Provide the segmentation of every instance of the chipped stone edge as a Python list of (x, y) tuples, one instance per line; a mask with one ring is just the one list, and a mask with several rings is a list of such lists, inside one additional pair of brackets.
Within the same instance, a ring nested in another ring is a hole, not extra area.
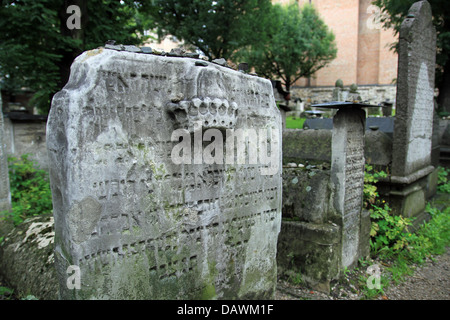
[[(236, 69), (232, 67), (228, 64), (224, 58), (215, 59), (211, 61), (204, 60), (200, 55), (196, 53), (186, 52), (179, 54), (173, 51), (169, 52), (165, 52), (164, 50), (155, 49), (150, 47), (138, 47), (134, 45), (110, 44), (105, 44), (105, 46), (97, 48), (97, 50), (102, 50), (104, 49), (129, 52), (141, 54), (150, 54), (154, 55), (171, 57), (180, 58), (186, 58), (198, 60), (203, 63), (199, 63), (195, 66), (208, 66), (204, 64), (205, 63), (210, 63), (245, 73), (249, 75), (259, 77), (256, 73), (247, 73), (244, 71)], [(144, 50), (141, 48), (149, 48)]]

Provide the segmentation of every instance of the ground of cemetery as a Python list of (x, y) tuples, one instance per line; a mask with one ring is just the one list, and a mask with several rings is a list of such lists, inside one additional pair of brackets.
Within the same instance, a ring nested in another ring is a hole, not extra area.
[[(329, 294), (307, 288), (300, 277), (292, 279), (279, 279), (275, 299), (280, 300), (396, 300), (450, 300), (450, 247), (447, 246), (443, 254), (429, 256), (421, 263), (415, 263), (408, 265), (402, 270), (392, 261), (375, 257), (360, 261), (357, 267), (352, 270), (345, 270), (341, 275), (340, 279), (331, 282)], [(373, 291), (367, 291), (368, 267), (375, 264), (380, 266), (381, 290)], [(450, 205), (450, 198), (448, 193), (439, 193), (435, 197), (431, 205), (448, 214)]]
[[(450, 248), (449, 246), (444, 254), (430, 257), (423, 263), (419, 265), (417, 264), (411, 266), (411, 274), (405, 276), (397, 283), (392, 282), (377, 295), (369, 299), (388, 300), (450, 300)], [(277, 300), (363, 300), (367, 298), (364, 288), (365, 284), (363, 279), (367, 279), (366, 268), (359, 266), (355, 270), (345, 273), (342, 278), (332, 283), (330, 293), (328, 294), (310, 289), (301, 283), (296, 284), (282, 279), (278, 280), (277, 290), (274, 298)], [(12, 291), (4, 290), (0, 292), (0, 300), (18, 300)], [(377, 263), (381, 266), (383, 275), (385, 268), (390, 267), (387, 263), (382, 261), (372, 260), (365, 263)], [(7, 288), (8, 286), (0, 277), (0, 288)]]
[[(447, 248), (446, 253), (441, 255), (428, 258), (424, 264), (413, 266), (414, 272), (410, 275), (405, 277), (403, 281), (398, 284), (392, 284), (381, 294), (374, 299), (387, 300), (450, 300), (450, 248)], [(363, 287), (364, 283), (359, 280), (361, 276), (364, 276), (365, 270), (360, 268), (360, 269), (347, 274), (340, 280), (332, 284), (331, 293), (327, 294), (312, 290), (301, 285), (296, 285), (283, 280), (279, 280), (275, 297), (276, 300), (358, 300), (365, 299)], [(3, 292), (0, 296), (0, 300), (8, 300), (17, 299), (12, 292)], [(8, 287), (0, 278), (0, 287)]]
[[(450, 247), (446, 247), (445, 253), (438, 255), (432, 255), (426, 258), (423, 263), (408, 265), (408, 272), (400, 276), (393, 276), (392, 272), (393, 262), (375, 257), (360, 261), (357, 267), (351, 270), (344, 270), (339, 279), (331, 282), (329, 293), (323, 293), (306, 286), (300, 277), (293, 279), (279, 279), (274, 300), (395, 300), (450, 300)], [(368, 295), (367, 284), (367, 268), (375, 264), (381, 267), (381, 289)], [(26, 297), (17, 297), (0, 275), (0, 300), (12, 300), (35, 299), (33, 295)], [(441, 193), (437, 198), (439, 202), (439, 210), (448, 212), (450, 205), (450, 195)]]
[[(450, 300), (450, 248), (447, 248), (446, 253), (441, 255), (429, 257), (425, 263), (411, 266), (413, 273), (404, 277), (403, 281), (397, 284), (391, 284), (373, 299), (388, 300)], [(350, 272), (341, 279), (332, 284), (330, 293), (327, 294), (312, 290), (301, 285), (295, 285), (286, 281), (279, 281), (276, 296), (276, 300), (358, 300), (365, 299), (364, 281), (359, 280), (365, 277), (365, 269), (361, 268), (355, 271)], [(382, 268), (389, 265), (381, 263)]]

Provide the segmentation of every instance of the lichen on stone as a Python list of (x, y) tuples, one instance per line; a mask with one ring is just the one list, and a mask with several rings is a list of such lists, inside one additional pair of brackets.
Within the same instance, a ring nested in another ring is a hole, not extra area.
[(24, 244), (29, 241), (37, 244), (38, 249), (42, 249), (46, 247), (54, 242), (54, 236), (55, 234), (53, 230), (54, 220), (52, 216), (48, 222), (34, 222), (29, 226), (27, 230), (24, 238), (21, 243), (18, 244), (14, 251), (18, 250), (22, 244)]

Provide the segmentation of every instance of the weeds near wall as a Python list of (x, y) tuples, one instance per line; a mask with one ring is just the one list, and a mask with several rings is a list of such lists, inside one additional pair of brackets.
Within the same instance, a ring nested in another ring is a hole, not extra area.
[(408, 246), (410, 240), (406, 231), (408, 226), (412, 225), (412, 220), (401, 216), (393, 215), (392, 216), (390, 207), (386, 203), (381, 207), (374, 205), (371, 214), (372, 225), (370, 234), (371, 236), (371, 249), (373, 254), (379, 255), (385, 252), (394, 252), (402, 249)]
[[(380, 176), (384, 176), (385, 173), (371, 173), (372, 167), (366, 166), (365, 190), (370, 190), (364, 194), (366, 207), (371, 211), (371, 252), (373, 256), (378, 256), (384, 258), (401, 257), (416, 263), (420, 262), (430, 255), (443, 253), (446, 246), (450, 244), (450, 233), (449, 229), (450, 223), (450, 209), (448, 206), (442, 212), (428, 203), (425, 211), (431, 216), (431, 221), (423, 223), (418, 231), (413, 233), (409, 230), (415, 218), (407, 218), (400, 215), (396, 215), (392, 213), (388, 203), (381, 199), (378, 195), (375, 184)], [(450, 184), (447, 178), (449, 170), (444, 168), (440, 168), (437, 189), (439, 193), (450, 193)]]
[[(450, 244), (450, 209), (448, 205), (441, 211), (428, 202), (426, 212), (431, 215), (431, 220), (423, 223), (419, 229), (414, 233), (410, 231), (413, 219), (393, 214), (389, 204), (380, 198), (377, 192), (376, 184), (379, 178), (386, 175), (384, 172), (374, 172), (371, 166), (366, 165), (364, 193), (364, 206), (370, 210), (371, 222), (371, 258), (378, 261), (383, 261), (385, 273), (381, 278), (382, 287), (389, 284), (388, 279), (396, 284), (413, 272), (413, 266), (420, 264), (435, 255), (442, 254)], [(450, 184), (448, 180), (449, 169), (440, 168), (437, 189), (439, 193), (450, 193)], [(383, 290), (376, 291), (365, 288), (365, 298), (373, 298), (379, 294), (383, 294)], [(368, 263), (360, 261), (360, 266)]]
[(379, 181), (379, 178), (383, 177), (387, 177), (387, 173), (383, 171), (374, 171), (372, 166), (365, 164), (364, 183), (363, 195), (364, 203), (364, 207), (368, 208), (376, 203), (378, 199), (378, 195), (377, 188), (375, 184)]
[(400, 215), (393, 215), (388, 203), (381, 199), (378, 194), (376, 184), (380, 177), (385, 177), (388, 175), (384, 172), (374, 172), (372, 166), (366, 165), (364, 180), (364, 206), (370, 210), (371, 223), (371, 230), (370, 232), (371, 240), (370, 244), (371, 248), (371, 252), (373, 256), (394, 252), (403, 248), (408, 245), (408, 240), (405, 236), (405, 231), (407, 227), (412, 225), (411, 219), (405, 218)]
[(449, 177), (450, 173), (450, 169), (441, 167), (438, 172), (438, 184), (437, 188), (438, 192), (446, 193), (450, 193), (450, 181), (448, 177)]
[(27, 218), (38, 215), (48, 213), (52, 211), (52, 198), (49, 181), (48, 173), (40, 168), (35, 161), (31, 160), (29, 154), (25, 154), (18, 158), (12, 157), (8, 157), (9, 172), (12, 208), (10, 212), (4, 211), (0, 213), (0, 219), (10, 219), (17, 225)]

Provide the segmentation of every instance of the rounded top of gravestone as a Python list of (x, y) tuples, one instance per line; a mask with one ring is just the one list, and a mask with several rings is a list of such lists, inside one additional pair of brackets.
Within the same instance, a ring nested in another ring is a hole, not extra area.
[(223, 66), (228, 66), (228, 65), (227, 61), (223, 58), (218, 58), (220, 59), (216, 59), (212, 60), (213, 63)]
[[(407, 38), (408, 42), (413, 40), (414, 34), (419, 33), (423, 35), (427, 32), (436, 33), (433, 27), (432, 18), (432, 9), (429, 1), (416, 1), (410, 8), (407, 14), (406, 19), (402, 22), (401, 29), (406, 29), (402, 36)], [(429, 35), (424, 37), (424, 39), (430, 38), (430, 41), (435, 35)], [(415, 32), (410, 32), (414, 24), (415, 26), (414, 28)]]
[(335, 84), (335, 87), (338, 87), (343, 89), (344, 87), (343, 80), (339, 79), (338, 79)]
[(350, 85), (350, 93), (357, 93), (357, 89), (358, 89), (357, 85), (354, 83)]

